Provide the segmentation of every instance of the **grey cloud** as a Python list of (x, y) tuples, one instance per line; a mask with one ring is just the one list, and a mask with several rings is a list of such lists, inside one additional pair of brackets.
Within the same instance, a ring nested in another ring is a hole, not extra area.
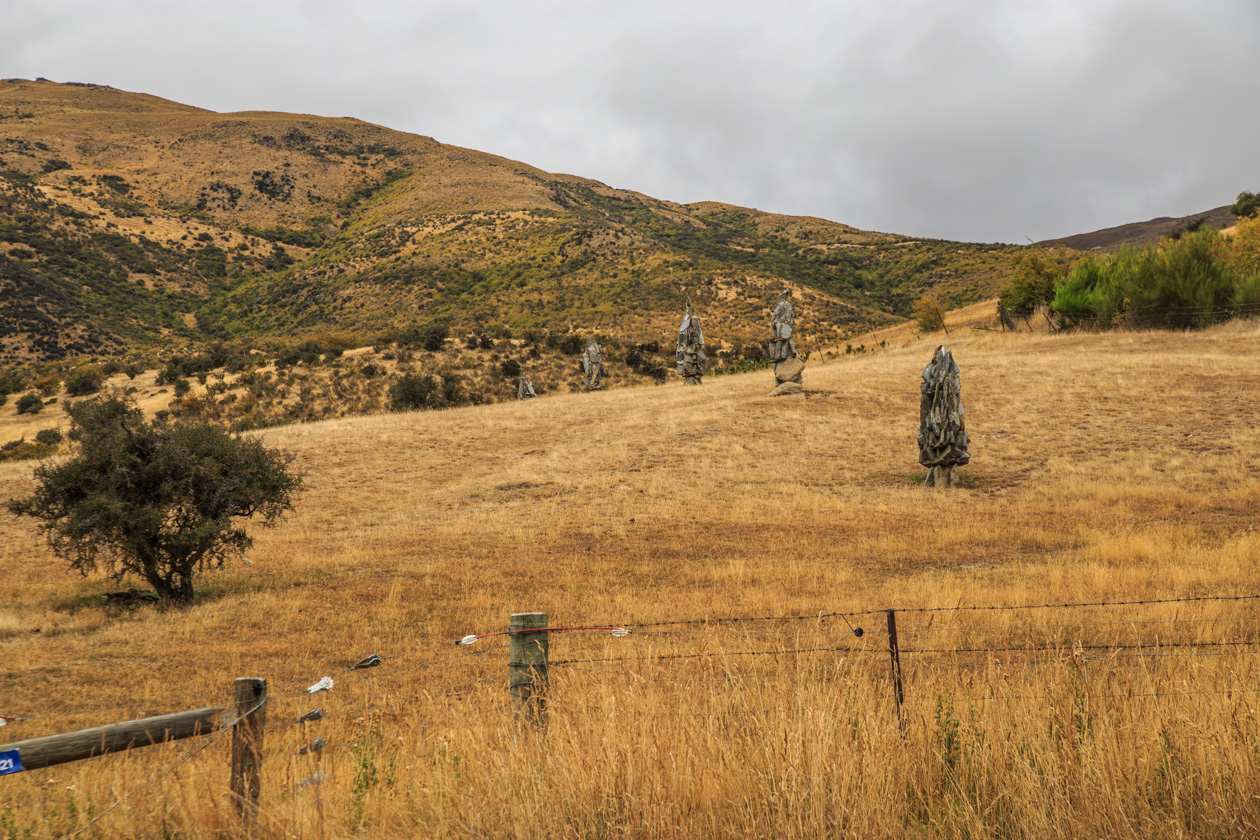
[(871, 229), (979, 241), (1041, 239), (1159, 215), (1190, 213), (1228, 202), (1241, 189), (1260, 189), (1249, 141), (1260, 130), (1260, 61), (1254, 48), (1260, 29), (1260, 8), (1248, 0), (1188, 3), (1165, 0), (1065, 0), (1051, 5), (988, 0), (861, 2), (645, 2), (615, 5), (567, 0), (345, 4), (318, 2), (187, 4), (16, 1), (0, 40), (0, 75), (95, 81), (218, 110), (265, 109), (352, 116), (677, 201), (717, 200), (785, 213), (816, 215)]

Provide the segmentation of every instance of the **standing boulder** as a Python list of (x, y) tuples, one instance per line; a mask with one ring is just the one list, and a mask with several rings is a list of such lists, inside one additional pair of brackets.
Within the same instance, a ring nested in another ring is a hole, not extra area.
[(537, 398), (537, 394), (531, 380), (527, 379), (523, 372), (519, 379), (516, 398), (519, 402), (529, 399)]
[(704, 339), (700, 323), (694, 314), (691, 302), (688, 297), (686, 312), (680, 326), (677, 342), (677, 372), (683, 377), (684, 385), (700, 385), (705, 371), (706, 355), (704, 351)]
[(950, 352), (941, 344), (922, 373), (921, 394), (921, 415), (918, 429), (919, 463), (929, 469), (925, 483), (927, 487), (949, 487), (958, 484), (954, 469), (969, 463), (971, 456), (967, 450), (969, 440), (965, 427), (963, 406), (961, 400), (959, 370)]

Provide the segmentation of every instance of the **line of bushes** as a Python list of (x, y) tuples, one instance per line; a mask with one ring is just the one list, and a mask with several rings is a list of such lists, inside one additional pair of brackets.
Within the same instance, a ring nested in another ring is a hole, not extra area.
[(1201, 327), (1242, 315), (1260, 314), (1260, 218), (1240, 222), (1233, 236), (1223, 236), (1217, 230), (1201, 228), (1161, 240), (1157, 245), (1107, 254), (1091, 254), (1073, 262), (1064, 252), (1028, 255), (1019, 266), (1015, 280), (1002, 293), (1000, 301), (1016, 315), (1026, 315), (1042, 303), (1050, 305), (1062, 326), (1090, 325), (1105, 328), (1118, 325), (1178, 329)]

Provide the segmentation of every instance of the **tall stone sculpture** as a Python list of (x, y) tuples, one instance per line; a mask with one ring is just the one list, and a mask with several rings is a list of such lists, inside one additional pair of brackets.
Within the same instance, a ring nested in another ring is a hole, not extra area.
[(535, 398), (538, 396), (531, 381), (525, 377), (523, 372), (519, 379), (516, 399), (519, 401)]
[(585, 375), (585, 389), (589, 391), (602, 388), (602, 381), (604, 374), (604, 369), (602, 361), (602, 350), (593, 338), (588, 340), (587, 344), (582, 356), (582, 365)]
[(961, 400), (959, 370), (950, 352), (941, 344), (922, 373), (921, 394), (921, 416), (918, 430), (919, 464), (929, 468), (925, 487), (950, 487), (958, 483), (954, 468), (968, 464), (971, 457), (967, 449), (969, 441), (964, 422), (964, 411)]
[(798, 386), (802, 385), (802, 374), (805, 364), (798, 358), (792, 335), (794, 319), (790, 289), (784, 289), (772, 308), (772, 337), (768, 345), (769, 355), (774, 364), (776, 383), (775, 393), (800, 392), (800, 388), (784, 389), (785, 384), (792, 383)]
[(704, 340), (701, 326), (693, 311), (691, 302), (688, 297), (686, 312), (681, 323), (677, 343), (677, 371), (683, 378), (684, 385), (701, 385), (705, 369), (706, 355), (704, 351)]

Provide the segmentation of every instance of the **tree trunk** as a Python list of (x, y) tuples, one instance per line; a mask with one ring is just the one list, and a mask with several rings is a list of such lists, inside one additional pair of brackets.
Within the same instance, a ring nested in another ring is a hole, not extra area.
[(194, 596), (193, 579), (191, 571), (185, 573), (178, 569), (171, 569), (167, 575), (161, 575), (155, 571), (145, 575), (147, 581), (154, 589), (161, 600), (184, 604), (191, 602)]

